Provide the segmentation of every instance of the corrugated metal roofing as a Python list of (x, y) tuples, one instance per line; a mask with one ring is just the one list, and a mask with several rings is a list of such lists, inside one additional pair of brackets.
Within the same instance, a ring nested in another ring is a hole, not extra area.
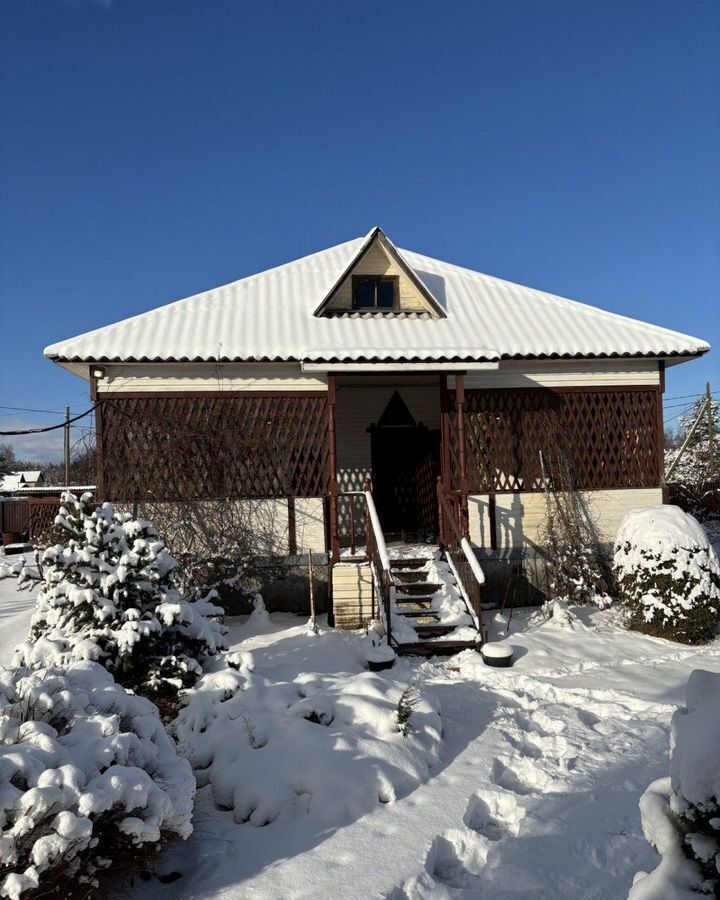
[(358, 238), (301, 259), (47, 347), (44, 354), (60, 362), (163, 361), (256, 361), (260, 360), (357, 361), (441, 360), (490, 361), (505, 358), (659, 356), (697, 355), (710, 349), (705, 341), (403, 250), (398, 251), (448, 314), (442, 319), (401, 316), (314, 316), (315, 309), (361, 249), (367, 238)]

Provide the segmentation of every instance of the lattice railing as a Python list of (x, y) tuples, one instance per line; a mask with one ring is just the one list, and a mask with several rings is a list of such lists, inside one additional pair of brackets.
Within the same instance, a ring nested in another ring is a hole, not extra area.
[[(575, 487), (586, 490), (625, 487), (648, 487), (659, 485), (659, 408), (657, 390), (585, 390), (564, 392), (541, 389), (469, 390), (465, 392), (465, 430), (468, 488), (471, 493), (542, 490), (543, 484), (540, 451), (546, 460), (546, 473), (559, 488), (560, 474), (551, 462), (562, 454), (572, 472)], [(449, 437), (450, 464), (456, 485), (459, 471), (456, 416), (451, 402)]]
[(185, 500), (226, 497), (322, 497), (328, 490), (327, 400), (324, 395), (244, 395), (205, 397), (188, 395), (176, 397), (163, 396), (103, 398), (102, 406), (102, 481), (104, 498), (115, 500)]

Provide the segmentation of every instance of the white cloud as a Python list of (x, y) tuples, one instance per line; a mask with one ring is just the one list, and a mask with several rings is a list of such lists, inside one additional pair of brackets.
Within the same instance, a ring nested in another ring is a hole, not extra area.
[[(63, 456), (63, 429), (58, 429), (53, 431), (36, 434), (29, 434), (18, 436), (10, 436), (0, 435), (0, 444), (10, 444), (13, 448), (18, 459), (40, 462), (59, 462)], [(31, 422), (20, 419), (4, 419), (0, 420), (0, 431), (24, 430), (38, 427), (37, 422)]]

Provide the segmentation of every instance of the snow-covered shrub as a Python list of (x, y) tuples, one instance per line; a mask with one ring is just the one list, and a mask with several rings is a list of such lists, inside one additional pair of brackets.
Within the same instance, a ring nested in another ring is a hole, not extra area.
[(687, 688), (687, 705), (673, 714), (671, 743), (672, 757), (670, 778), (660, 779), (649, 786), (640, 803), (643, 828), (646, 837), (662, 856), (660, 864), (650, 875), (638, 874), (630, 896), (631, 900), (673, 900), (699, 894), (720, 897), (720, 674), (697, 670), (691, 674)]
[(150, 523), (116, 511), (109, 503), (97, 508), (87, 493), (78, 498), (66, 492), (56, 522), (68, 536), (67, 543), (48, 547), (40, 558), (41, 587), (28, 641), (19, 648), (14, 664), (35, 666), (64, 665), (84, 658), (100, 662), (124, 686), (157, 699), (176, 700), (179, 689), (192, 685), (202, 673), (201, 662), (221, 650), (225, 630), (219, 619), (224, 611), (210, 602), (212, 597), (189, 599), (182, 597), (172, 582), (175, 563)]
[(52, 887), (57, 897), (89, 896), (106, 870), (158, 845), (166, 835), (189, 836), (195, 784), (188, 761), (181, 759), (163, 727), (156, 707), (149, 700), (127, 694), (99, 664), (84, 661), (66, 669), (0, 669), (0, 897), (11, 898), (42, 896)]
[(277, 819), (298, 816), (307, 822), (308, 816), (325, 827), (337, 826), (366, 814), (380, 802), (391, 802), (427, 778), (429, 767), (439, 758), (441, 720), (429, 698), (416, 688), (409, 711), (411, 728), (406, 727), (398, 720), (399, 703), (407, 686), (368, 671), (355, 674), (300, 673), (292, 680), (270, 680), (254, 671), (250, 653), (227, 660), (231, 665), (221, 668), (219, 659), (213, 664), (216, 670), (204, 676), (186, 695), (187, 702), (172, 726), (181, 753), (193, 763), (199, 787), (209, 786), (217, 806), (233, 811), (235, 821), (263, 827)]
[(625, 602), (627, 627), (635, 630), (687, 643), (701, 643), (712, 639), (720, 626), (720, 565), (703, 529), (693, 517), (673, 505), (630, 511), (623, 520), (616, 539), (614, 559), (615, 572), (621, 597)]

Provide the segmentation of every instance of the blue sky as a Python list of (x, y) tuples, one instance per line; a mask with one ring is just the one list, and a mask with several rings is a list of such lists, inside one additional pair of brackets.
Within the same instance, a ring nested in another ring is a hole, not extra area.
[[(0, 411), (5, 427), (54, 422), (66, 403), (78, 411), (89, 405), (87, 386), (41, 357), (45, 345), (354, 237), (379, 223), (399, 246), (720, 342), (720, 5), (716, 0), (567, 0), (492, 2), (231, 2), (227, 0), (4, 0), (0, 5), (0, 277), (2, 338), (0, 404), (50, 412)], [(708, 379), (720, 390), (719, 356), (669, 370), (667, 398), (699, 393)], [(18, 450), (56, 458), (61, 445), (57, 435), (18, 442)], [(681, 409), (668, 400), (669, 418)]]

